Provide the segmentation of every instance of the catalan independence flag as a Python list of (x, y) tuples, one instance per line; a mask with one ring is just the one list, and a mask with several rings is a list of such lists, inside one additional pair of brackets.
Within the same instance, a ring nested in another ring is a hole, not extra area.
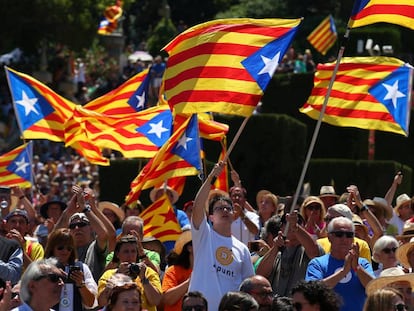
[(0, 156), (0, 185), (9, 187), (14, 186), (19, 186), (22, 188), (27, 188), (32, 186), (33, 179), (32, 168), (32, 161), (33, 151), (32, 142), (29, 142), (18, 147)]
[[(407, 136), (410, 116), (410, 100), (412, 85), (412, 67), (399, 59), (387, 57), (351, 57), (342, 59), (332, 89), (323, 119), (323, 121), (332, 125), (393, 132)], [(318, 119), (335, 65), (335, 63), (319, 64), (314, 79), (314, 87), (309, 98), (300, 111), (315, 119)]]
[(110, 115), (118, 114), (117, 115), (129, 114), (144, 110), (146, 108), (148, 99), (149, 82), (150, 78), (148, 74), (148, 68), (132, 77), (115, 89), (87, 103), (84, 108), (95, 112)]
[(163, 194), (160, 198), (143, 211), (139, 216), (143, 219), (144, 223), (144, 237), (154, 237), (163, 242), (172, 241), (176, 241), (181, 232), (181, 228), (179, 224), (176, 216), (169, 200), (167, 194)]
[(169, 55), (165, 77), (165, 92), (169, 105), (178, 113), (216, 112), (235, 115), (248, 116), (252, 114), (265, 89), (290, 44), (302, 19), (253, 19), (241, 18), (239, 19), (220, 19), (197, 25), (183, 32), (163, 48)]
[(333, 46), (337, 38), (337, 33), (333, 17), (330, 15), (324, 19), (309, 35), (307, 39), (314, 48), (323, 55), (326, 55), (327, 51)]
[(142, 111), (129, 114), (115, 115), (109, 115), (90, 110), (81, 106), (77, 106), (72, 117), (68, 122), (66, 130), (66, 144), (70, 146), (75, 146), (82, 142), (87, 142), (101, 149), (108, 148), (121, 152), (125, 158), (137, 158), (135, 157), (149, 158), (153, 157), (161, 146), (170, 138), (172, 126), (172, 115), (169, 106), (156, 106)]
[(179, 128), (175, 129), (169, 140), (161, 147), (157, 153), (146, 165), (138, 175), (131, 183), (131, 188), (129, 193), (126, 197), (125, 204), (129, 204), (137, 200), (140, 194), (141, 190), (147, 189), (160, 184), (173, 177), (197, 175), (201, 171), (200, 146), (200, 142), (197, 118), (197, 115), (193, 115), (180, 124)]
[(410, 0), (356, 0), (352, 11), (348, 26), (351, 28), (359, 27), (381, 22), (390, 23), (406, 27), (414, 30), (414, 1)]
[(46, 139), (59, 142), (64, 141), (64, 123), (70, 117), (74, 110), (75, 104), (60, 96), (43, 84), (30, 76), (16, 71), (10, 68), (5, 67), (9, 85), (13, 100), (14, 108), (17, 120), (22, 133), (23, 138), (30, 139)]

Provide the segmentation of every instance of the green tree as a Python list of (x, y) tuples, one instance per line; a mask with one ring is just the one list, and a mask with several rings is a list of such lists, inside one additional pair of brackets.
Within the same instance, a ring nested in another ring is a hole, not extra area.
[(172, 40), (177, 33), (177, 30), (170, 18), (164, 16), (155, 28), (152, 34), (148, 39), (147, 45), (149, 53), (155, 55), (160, 54), (161, 49), (170, 41)]

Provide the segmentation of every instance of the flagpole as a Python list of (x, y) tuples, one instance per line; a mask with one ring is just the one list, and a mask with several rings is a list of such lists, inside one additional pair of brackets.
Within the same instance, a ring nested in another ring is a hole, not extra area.
[[(237, 132), (232, 141), (224, 156), (223, 161), (224, 162), (226, 162), (235, 146), (239, 138), (247, 123), (250, 118), (250, 115), (243, 120), (243, 121)], [(212, 186), (215, 182), (217, 178), (218, 177), (213, 177), (211, 181), (211, 184)]]
[[(330, 80), (326, 95), (321, 110), (312, 138), (305, 160), (297, 187), (295, 192), (293, 198), (292, 204), (290, 209), (290, 213), (294, 212), (298, 199), (304, 180), (314, 148), (318, 135), (321, 125), (323, 117), (325, 113), (328, 102), (336, 76), (345, 48), (345, 44), (344, 44), (342, 44), (339, 50), (336, 62), (332, 76)], [(349, 39), (350, 28), (349, 24), (344, 35), (343, 40), (344, 43)], [(289, 228), (289, 222), (287, 222), (285, 228), (284, 232), (284, 236), (286, 236)]]

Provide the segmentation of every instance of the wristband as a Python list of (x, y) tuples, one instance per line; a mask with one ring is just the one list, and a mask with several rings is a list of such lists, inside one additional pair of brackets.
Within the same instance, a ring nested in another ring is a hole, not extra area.
[(85, 287), (85, 282), (84, 281), (80, 284), (82, 285), (77, 286), (77, 288), (81, 288)]

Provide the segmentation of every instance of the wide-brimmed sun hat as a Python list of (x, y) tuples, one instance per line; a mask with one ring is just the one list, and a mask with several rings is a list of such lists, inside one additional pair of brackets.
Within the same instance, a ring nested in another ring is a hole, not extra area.
[(399, 212), (398, 210), (400, 206), (406, 204), (408, 202), (412, 202), (412, 198), (408, 196), (408, 195), (404, 193), (404, 194), (399, 195), (396, 200), (396, 207), (395, 205), (394, 210), (399, 217)]
[(47, 214), (48, 208), (49, 210), (50, 205), (55, 204), (59, 205), (61, 209), (62, 212), (66, 209), (67, 205), (65, 202), (57, 200), (54, 200), (47, 202), (43, 204), (40, 208), (40, 213), (42, 217), (46, 219), (49, 218)]
[(399, 239), (405, 239), (414, 237), (414, 217), (412, 217), (404, 222), (403, 231), (401, 235), (397, 235), (396, 238)]
[(172, 200), (171, 204), (173, 204), (177, 202), (179, 198), (179, 194), (172, 188), (168, 186), (167, 187), (163, 186), (158, 188), (153, 188), (150, 192), (149, 196), (151, 201), (154, 202), (155, 202), (156, 197), (157, 197), (159, 192), (163, 192), (165, 191), (172, 194)]
[(320, 188), (320, 192), (319, 197), (332, 197), (339, 198), (339, 195), (337, 195), (333, 186), (327, 185), (325, 185)]
[(192, 240), (191, 230), (186, 230), (182, 232), (178, 238), (175, 243), (174, 250), (175, 253), (179, 255), (182, 253), (184, 246)]
[(98, 208), (102, 213), (103, 211), (103, 210), (107, 209), (113, 212), (116, 216), (121, 222), (124, 220), (125, 216), (125, 214), (123, 210), (116, 204), (112, 202), (106, 201), (102, 201), (98, 203)]
[(377, 290), (388, 286), (392, 284), (392, 283), (404, 281), (410, 283), (412, 288), (414, 288), (414, 273), (405, 273), (401, 268), (397, 267), (393, 267), (384, 270), (381, 272), (378, 278), (372, 280), (366, 285), (365, 290), (367, 295), (371, 294)]
[(408, 259), (408, 253), (414, 251), (414, 238), (411, 238), (410, 242), (404, 244), (398, 247), (396, 251), (396, 257), (398, 261), (399, 262), (406, 268), (410, 268), (411, 266)]

